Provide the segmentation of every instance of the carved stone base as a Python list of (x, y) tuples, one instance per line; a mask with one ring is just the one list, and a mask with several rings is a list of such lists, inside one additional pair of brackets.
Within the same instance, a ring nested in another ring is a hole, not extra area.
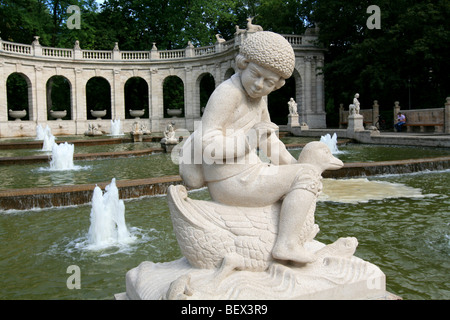
[(350, 115), (348, 118), (348, 123), (347, 132), (351, 132), (349, 133), (360, 131), (364, 131), (363, 118), (363, 116), (359, 114), (353, 114), (355, 115)]
[(173, 148), (178, 144), (178, 141), (174, 141), (176, 142), (161, 142), (160, 144), (163, 149), (165, 153), (169, 153), (172, 152)]
[[(390, 294), (386, 292), (385, 283), (385, 275), (378, 267), (372, 264), (354, 256), (348, 258), (331, 255), (308, 265), (287, 265), (275, 262), (264, 272), (241, 271), (233, 270), (223, 278), (221, 269), (201, 269), (192, 267), (185, 258), (165, 263), (142, 262), (139, 266), (129, 271), (126, 276), (126, 293), (116, 294), (116, 299), (141, 299), (145, 300), (162, 299), (206, 299), (210, 300), (229, 299), (256, 299), (260, 300), (270, 299), (386, 299)], [(326, 246), (318, 241), (311, 241), (304, 246), (309, 250), (315, 252)]]
[(297, 115), (293, 115), (289, 114), (288, 117), (288, 127), (299, 127), (300, 125), (299, 120), (299, 116)]

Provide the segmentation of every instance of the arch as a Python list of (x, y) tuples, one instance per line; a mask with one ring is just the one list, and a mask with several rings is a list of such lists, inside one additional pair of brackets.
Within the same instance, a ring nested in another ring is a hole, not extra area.
[[(291, 77), (295, 80), (295, 87), (294, 96), (292, 96), (295, 100), (297, 104), (297, 111), (300, 116), (300, 120), (305, 120), (304, 115), (303, 94), (302, 86), (303, 86), (301, 75), (297, 69), (294, 69), (293, 74)], [(288, 101), (291, 98), (289, 97)]]
[(168, 114), (168, 109), (182, 109), (180, 117), (184, 117), (185, 109), (184, 90), (184, 84), (181, 78), (177, 76), (172, 75), (167, 77), (163, 80), (163, 101), (164, 117), (168, 118), (173, 116)]
[(224, 75), (224, 81), (230, 78), (231, 78), (231, 77), (235, 72), (236, 71), (232, 68), (231, 68), (227, 69), (227, 70)]
[(17, 111), (26, 110), (26, 115), (20, 120), (32, 120), (30, 115), (31, 111), (32, 101), (32, 87), (30, 79), (24, 74), (19, 72), (12, 72), (8, 77), (6, 81), (7, 95), (7, 101), (8, 121), (16, 120), (9, 115), (9, 110)]
[(130, 109), (135, 110), (140, 110), (144, 109), (144, 113), (143, 118), (149, 118), (149, 87), (147, 81), (141, 77), (132, 77), (127, 80), (124, 85), (125, 107), (125, 119), (129, 119), (133, 118), (130, 114)]
[(268, 95), (268, 108), (271, 119), (270, 120), (278, 125), (287, 125), (289, 111), (287, 103), (291, 97), (296, 97), (296, 83), (295, 76), (291, 76), (290, 78), (286, 79), (285, 85), (279, 89), (273, 92)]
[(208, 101), (215, 88), (215, 80), (212, 74), (208, 73), (202, 73), (197, 80), (198, 86), (197, 85), (199, 96), (198, 102), (199, 100), (200, 106), (199, 104), (200, 115), (202, 115)]
[(91, 114), (91, 110), (95, 110), (98, 111), (102, 110), (106, 110), (106, 115), (102, 118), (107, 119), (111, 119), (111, 85), (104, 77), (96, 76), (89, 79), (86, 84), (86, 97), (87, 119), (97, 119)]
[(50, 110), (57, 111), (67, 111), (67, 115), (62, 119), (67, 120), (72, 119), (72, 109), (73, 111), (71, 100), (71, 83), (65, 76), (56, 75), (49, 78), (46, 84), (46, 91), (47, 113), (47, 119), (49, 120), (54, 118), (50, 116)]

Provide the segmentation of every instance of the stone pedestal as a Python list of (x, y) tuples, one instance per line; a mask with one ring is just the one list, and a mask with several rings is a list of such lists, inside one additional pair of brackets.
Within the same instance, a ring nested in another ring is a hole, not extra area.
[(361, 131), (364, 131), (363, 118), (363, 116), (359, 114), (353, 114), (348, 116), (348, 123), (347, 132), (350, 133)]
[(170, 153), (177, 144), (178, 143), (162, 142), (161, 141), (161, 146), (164, 150), (164, 152), (169, 153)]
[(288, 117), (288, 127), (298, 127), (300, 126), (299, 122), (299, 118), (298, 114), (296, 115), (289, 114)]
[(134, 142), (142, 142), (143, 138), (143, 133), (141, 132), (133, 132), (129, 133), (131, 134), (133, 141)]
[[(137, 267), (129, 271), (126, 276), (126, 292), (114, 295), (116, 299), (142, 299), (146, 300), (171, 299), (194, 299), (217, 300), (227, 299), (248, 300), (281, 299), (285, 300), (294, 299), (388, 299), (390, 295), (386, 290), (384, 273), (376, 266), (355, 256), (347, 258), (329, 257), (309, 267), (297, 267), (274, 263), (265, 272), (234, 271), (221, 281), (217, 281), (215, 269), (200, 269), (192, 267), (186, 258), (164, 263), (143, 262)], [(316, 251), (326, 246), (316, 240), (307, 245), (309, 250)]]

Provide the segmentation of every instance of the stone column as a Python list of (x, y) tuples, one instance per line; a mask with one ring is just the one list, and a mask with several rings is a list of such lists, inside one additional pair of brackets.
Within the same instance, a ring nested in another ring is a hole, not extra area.
[(444, 112), (444, 119), (445, 133), (450, 133), (450, 97), (447, 97), (446, 100)]
[(46, 82), (42, 78), (42, 66), (34, 66), (35, 74), (34, 84), (35, 90), (29, 91), (29, 95), (31, 92), (31, 96), (29, 96), (29, 100), (32, 103), (29, 103), (29, 117), (30, 121), (35, 121), (38, 123), (46, 123), (48, 119), (47, 101)]
[(111, 117), (114, 121), (114, 119), (125, 119), (125, 107), (124, 88), (122, 85), (120, 75), (121, 69), (113, 69), (113, 78), (112, 95), (113, 99), (112, 104)]
[(379, 112), (379, 108), (378, 101), (376, 100), (374, 100), (372, 108), (372, 125), (374, 126), (378, 120)]
[(344, 119), (344, 104), (342, 103), (340, 103), (339, 112), (339, 127), (340, 129), (343, 128), (343, 124), (341, 123), (345, 122), (346, 119)]
[(83, 69), (79, 68), (75, 68), (74, 71), (75, 77), (75, 81), (73, 91), (73, 108), (72, 119), (74, 119), (76, 123), (76, 134), (80, 134), (84, 133), (87, 129), (86, 121), (87, 121), (86, 91), (85, 89), (86, 83), (83, 78)]
[(394, 104), (393, 113), (394, 119), (393, 119), (395, 124), (396, 123), (397, 117), (398, 112), (400, 112), (401, 106), (400, 108), (399, 101), (395, 101)]
[(318, 114), (325, 113), (324, 100), (324, 83), (323, 68), (324, 58), (322, 57), (318, 57), (317, 59), (316, 72), (316, 113)]
[(161, 131), (163, 128), (163, 126), (160, 127), (160, 122), (163, 117), (163, 91), (159, 73), (158, 68), (154, 67), (150, 69), (150, 109), (149, 113), (151, 125), (151, 132)]
[(158, 48), (157, 50), (156, 44), (157, 43), (153, 42), (152, 48), (150, 52), (150, 59), (153, 60), (157, 60), (159, 59)]
[(308, 121), (308, 115), (311, 114), (312, 110), (312, 101), (311, 74), (311, 65), (312, 57), (308, 56), (306, 56), (305, 58), (304, 56), (305, 66), (305, 79), (304, 83), (305, 89), (305, 104), (304, 108), (306, 115), (306, 121)]
[(34, 40), (32, 44), (33, 50), (34, 57), (35, 56), (42, 56), (42, 47), (39, 42), (39, 36), (34, 36)]
[(195, 95), (195, 91), (197, 90), (195, 81), (192, 78), (192, 66), (185, 66), (185, 71), (184, 92), (185, 90), (184, 99), (185, 99), (184, 104), (184, 113), (186, 129), (188, 130), (192, 130), (193, 126), (194, 119), (197, 114), (199, 114), (199, 104), (197, 100), (196, 102)]
[[(2, 60), (0, 60), (0, 80), (1, 78), (0, 85), (0, 122), (7, 121), (8, 121), (7, 99), (7, 79), (5, 76), (4, 64)], [(1, 39), (0, 41), (0, 46), (1, 44)], [(0, 130), (0, 135), (1, 133), (1, 128)]]

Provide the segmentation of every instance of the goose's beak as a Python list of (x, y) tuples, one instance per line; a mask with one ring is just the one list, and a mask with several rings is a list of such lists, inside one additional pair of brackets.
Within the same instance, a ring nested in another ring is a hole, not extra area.
[(329, 163), (328, 170), (336, 170), (342, 168), (344, 166), (343, 162), (339, 159), (333, 156), (332, 157)]

